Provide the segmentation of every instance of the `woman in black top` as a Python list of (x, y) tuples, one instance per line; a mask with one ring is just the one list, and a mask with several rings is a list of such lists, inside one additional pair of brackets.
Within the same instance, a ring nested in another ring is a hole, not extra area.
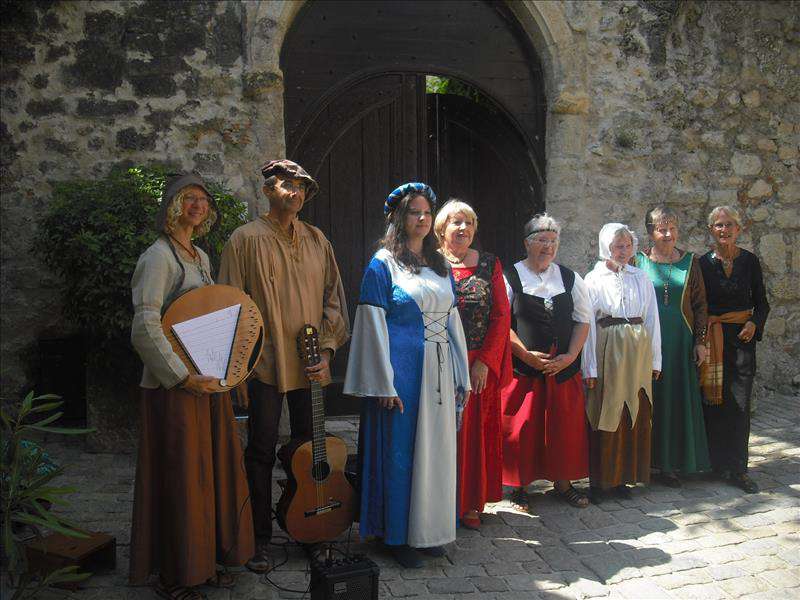
[(709, 318), (708, 323), (709, 359), (701, 368), (701, 382), (705, 404), (704, 409), (711, 463), (715, 472), (749, 493), (758, 493), (758, 485), (747, 476), (748, 446), (750, 426), (751, 396), (756, 365), (755, 342), (761, 340), (769, 308), (760, 263), (755, 255), (735, 245), (741, 230), (741, 220), (737, 210), (728, 206), (719, 206), (711, 212), (708, 219), (709, 230), (715, 241), (714, 249), (703, 256), (700, 260), (707, 296)]

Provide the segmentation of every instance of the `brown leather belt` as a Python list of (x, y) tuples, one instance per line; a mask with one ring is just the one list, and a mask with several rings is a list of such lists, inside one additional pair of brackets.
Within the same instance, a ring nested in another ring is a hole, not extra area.
[(614, 325), (627, 324), (642, 324), (644, 320), (640, 317), (626, 318), (619, 318), (607, 316), (597, 320), (597, 324), (601, 327), (606, 328)]

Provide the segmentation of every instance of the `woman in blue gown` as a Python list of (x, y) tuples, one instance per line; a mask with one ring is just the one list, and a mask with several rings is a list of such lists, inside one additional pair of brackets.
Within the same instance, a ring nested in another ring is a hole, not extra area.
[(444, 556), (444, 545), (455, 540), (456, 510), (456, 438), (457, 416), (470, 389), (466, 343), (456, 303), (453, 279), (444, 258), (436, 250), (438, 246), (432, 228), (435, 195), (429, 186), (413, 182), (397, 188), (386, 200), (387, 231), (364, 274), (355, 320), (344, 393), (364, 397), (359, 436), (361, 487), (360, 536), (380, 537), (402, 567), (421, 567), (420, 549), (432, 556)]

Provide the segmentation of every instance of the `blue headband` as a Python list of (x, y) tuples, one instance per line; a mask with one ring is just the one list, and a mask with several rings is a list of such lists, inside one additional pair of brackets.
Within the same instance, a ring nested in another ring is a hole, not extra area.
[(433, 210), (436, 208), (436, 196), (432, 189), (426, 184), (418, 182), (409, 182), (398, 187), (389, 194), (384, 205), (384, 212), (387, 216), (396, 208), (402, 198), (409, 194), (414, 193), (425, 196), (431, 204)]

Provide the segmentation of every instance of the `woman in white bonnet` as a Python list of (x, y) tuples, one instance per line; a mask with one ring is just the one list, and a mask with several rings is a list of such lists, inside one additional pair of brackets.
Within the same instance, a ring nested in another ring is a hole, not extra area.
[(587, 399), (587, 415), (590, 426), (590, 482), (593, 500), (600, 501), (609, 490), (621, 497), (631, 498), (629, 484), (648, 483), (650, 478), (652, 411), (652, 380), (659, 378), (661, 369), (660, 328), (657, 304), (653, 286), (645, 272), (628, 264), (637, 249), (638, 241), (634, 232), (623, 223), (607, 223), (599, 233), (599, 260), (585, 278), (597, 322), (596, 334), (593, 339), (592, 332), (583, 350), (583, 374), (589, 388)]

